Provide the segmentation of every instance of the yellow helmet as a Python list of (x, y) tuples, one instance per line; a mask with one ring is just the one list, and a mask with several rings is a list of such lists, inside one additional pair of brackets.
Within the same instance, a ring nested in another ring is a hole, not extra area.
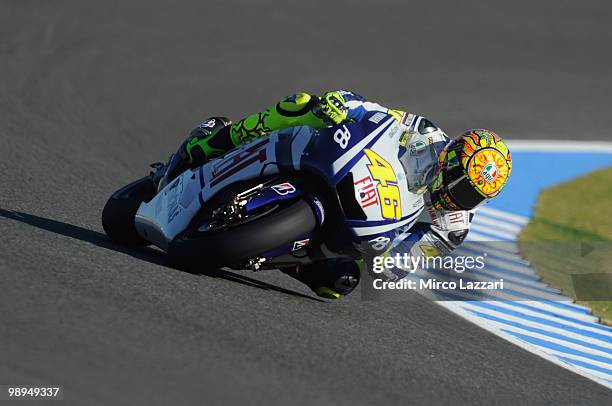
[(509, 149), (499, 136), (490, 130), (482, 129), (474, 129), (465, 132), (451, 141), (439, 155), (439, 166), (434, 180), (432, 184), (432, 203), (438, 210), (470, 210), (498, 195), (506, 184), (512, 170), (512, 159)]

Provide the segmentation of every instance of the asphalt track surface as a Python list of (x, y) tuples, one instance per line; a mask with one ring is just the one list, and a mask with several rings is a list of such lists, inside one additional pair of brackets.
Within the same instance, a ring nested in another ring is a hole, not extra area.
[(612, 59), (610, 51), (612, 6), (605, 2), (379, 2), (214, 2), (38, 1), (0, 0), (0, 384), (63, 384), (67, 404), (398, 404), (611, 404), (610, 390), (548, 362), (476, 327), (415, 294), (395, 303), (361, 300), (359, 293), (339, 302), (318, 301), (297, 282), (274, 272), (251, 274), (237, 272), (215, 277), (189, 274), (173, 269), (157, 250), (127, 250), (106, 240), (100, 224), (100, 211), (111, 191), (145, 173), (150, 162), (166, 159), (192, 125), (209, 115), (226, 114), (235, 118), (263, 108), (295, 90), (353, 89), (380, 103), (425, 114), (452, 134), (466, 127), (492, 127), (507, 138), (608, 139)]

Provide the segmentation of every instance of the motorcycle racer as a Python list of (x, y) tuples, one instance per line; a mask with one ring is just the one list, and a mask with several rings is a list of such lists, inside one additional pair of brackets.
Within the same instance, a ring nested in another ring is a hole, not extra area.
[[(484, 129), (470, 130), (451, 140), (444, 132), (425, 117), (385, 107), (367, 100), (356, 93), (341, 90), (326, 93), (320, 97), (306, 93), (297, 93), (287, 97), (265, 110), (232, 123), (225, 117), (211, 117), (195, 127), (181, 145), (167, 169), (167, 177), (171, 178), (190, 167), (195, 167), (236, 147), (279, 130), (302, 125), (318, 128), (359, 121), (373, 112), (385, 113), (394, 117), (404, 130), (398, 146), (398, 156), (405, 171), (410, 193), (421, 195), (418, 219), (408, 225), (393, 227), (392, 233), (381, 233), (359, 247), (365, 258), (384, 253), (400, 244), (414, 256), (435, 256), (447, 254), (461, 244), (466, 237), (476, 207), (499, 194), (507, 181), (512, 168), (511, 154), (499, 135)], [(351, 292), (359, 283), (360, 269), (359, 262), (333, 259), (281, 271), (304, 283), (320, 296), (330, 298), (339, 298)], [(360, 192), (362, 207), (382, 198), (375, 194), (371, 181), (364, 178), (362, 186), (356, 181), (355, 186)], [(402, 278), (404, 274), (386, 274), (390, 278)]]

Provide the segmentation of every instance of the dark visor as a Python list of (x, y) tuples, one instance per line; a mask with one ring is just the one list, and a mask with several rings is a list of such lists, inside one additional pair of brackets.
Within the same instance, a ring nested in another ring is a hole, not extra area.
[(477, 192), (466, 177), (464, 176), (461, 180), (451, 186), (448, 186), (448, 193), (455, 203), (466, 210), (471, 210), (486, 199), (486, 198)]

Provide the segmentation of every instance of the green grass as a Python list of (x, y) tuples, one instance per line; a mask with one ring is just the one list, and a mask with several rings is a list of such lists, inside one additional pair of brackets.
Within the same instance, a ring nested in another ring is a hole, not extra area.
[[(522, 231), (519, 240), (521, 252), (531, 263), (542, 279), (560, 290), (566, 295), (575, 298), (578, 293), (578, 303), (588, 305), (604, 323), (612, 325), (612, 166), (543, 191), (539, 196), (533, 219), (529, 223)], [(578, 279), (583, 284), (579, 286), (574, 282)], [(600, 274), (583, 277), (579, 276), (585, 274)]]

